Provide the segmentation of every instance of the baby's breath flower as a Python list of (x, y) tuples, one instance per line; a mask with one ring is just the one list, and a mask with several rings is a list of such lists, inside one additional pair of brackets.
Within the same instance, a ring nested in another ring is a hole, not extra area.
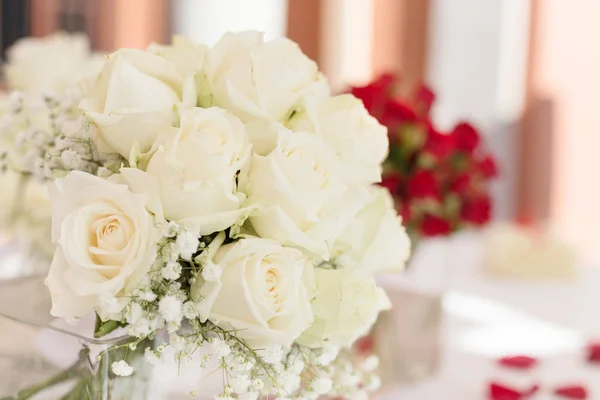
[(161, 274), (165, 280), (177, 280), (181, 276), (182, 266), (177, 262), (169, 261), (164, 267), (161, 271)]
[(176, 242), (177, 250), (181, 258), (185, 260), (191, 260), (193, 254), (197, 252), (199, 244), (199, 239), (197, 233), (192, 231), (185, 231), (181, 232), (177, 235)]
[(372, 354), (366, 358), (363, 362), (362, 365), (362, 369), (367, 372), (371, 372), (378, 368), (379, 364), (380, 361), (378, 356), (374, 354)]
[(222, 269), (219, 265), (215, 264), (211, 261), (207, 261), (204, 266), (202, 270), (202, 277), (207, 281), (218, 281), (220, 278), (222, 273)]
[(370, 375), (366, 381), (365, 386), (364, 386), (367, 391), (373, 392), (378, 390), (381, 386), (381, 378), (377, 375)]
[(252, 380), (251, 385), (253, 389), (257, 391), (261, 391), (264, 387), (265, 385), (262, 379), (258, 378)]
[(113, 362), (111, 368), (113, 373), (118, 376), (122, 376), (124, 377), (129, 376), (133, 373), (133, 369), (126, 361), (122, 360), (117, 362)]
[(219, 338), (216, 338), (212, 339), (211, 347), (212, 353), (219, 357), (226, 357), (231, 354), (231, 347), (223, 340)]
[(182, 303), (176, 296), (172, 295), (168, 295), (159, 300), (159, 312), (162, 317), (168, 322), (180, 323), (183, 317), (183, 307)]
[(184, 303), (183, 308), (183, 314), (185, 318), (192, 320), (198, 317), (198, 309), (196, 305), (193, 301), (188, 301)]
[(321, 365), (326, 366), (330, 364), (337, 356), (339, 352), (339, 348), (336, 346), (329, 345), (325, 345), (322, 349), (322, 354), (318, 357), (318, 361)]

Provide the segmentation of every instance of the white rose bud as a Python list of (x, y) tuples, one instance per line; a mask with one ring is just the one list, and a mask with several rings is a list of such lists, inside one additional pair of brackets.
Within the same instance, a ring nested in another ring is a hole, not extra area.
[(153, 211), (164, 214), (165, 218), (179, 223), (204, 235), (223, 230), (237, 222), (246, 211), (239, 207), (245, 196), (237, 191), (235, 177), (246, 161), (250, 153), (250, 147), (243, 124), (228, 111), (213, 107), (208, 109), (194, 108), (182, 114), (181, 127), (168, 134), (162, 135), (155, 146), (158, 150), (152, 155), (145, 172), (133, 168), (122, 169), (122, 173), (134, 191), (149, 194), (160, 199), (154, 203), (162, 205), (162, 209)]
[(411, 249), (410, 239), (405, 229), (402, 225), (402, 218), (397, 214), (393, 200), (387, 189), (379, 186), (371, 186), (369, 190), (370, 202), (360, 211), (337, 239), (332, 252), (333, 257), (340, 257), (339, 261), (346, 267), (354, 267), (368, 269), (375, 272), (397, 272), (403, 269), (410, 255)]
[[(176, 122), (178, 118), (174, 109), (184, 101), (183, 96), (184, 81), (173, 63), (157, 55), (137, 49), (121, 49), (107, 57), (104, 67), (98, 78), (85, 89), (84, 97), (80, 103), (80, 108), (86, 117), (98, 127), (99, 137), (97, 141), (100, 152), (116, 152), (128, 159), (135, 143), (143, 153), (148, 151), (160, 133)], [(194, 102), (195, 94), (184, 102)]]
[(205, 62), (206, 82), (210, 89), (201, 103), (213, 104), (230, 110), (245, 122), (261, 119), (283, 122), (295, 108), (303, 103), (305, 98), (313, 96), (317, 93), (327, 93), (328, 89), (325, 80), (319, 73), (316, 63), (304, 55), (297, 44), (287, 39), (280, 39), (265, 43), (262, 33), (252, 31), (235, 33), (226, 33), (213, 48), (208, 51)]
[(331, 146), (340, 158), (346, 178), (359, 183), (372, 183), (381, 181), (381, 165), (387, 156), (389, 144), (388, 140), (387, 129), (373, 117), (369, 115), (361, 100), (350, 94), (346, 94), (327, 98), (314, 109), (296, 113), (288, 124), (294, 131), (299, 130), (317, 133)]
[(377, 287), (372, 276), (361, 271), (350, 269), (339, 269), (335, 270), (316, 268), (315, 275), (318, 294), (312, 303), (312, 307), (315, 320), (311, 327), (299, 338), (298, 343), (311, 347), (322, 347), (324, 343), (340, 346), (350, 346), (360, 337), (366, 334), (376, 320), (380, 311), (389, 309), (391, 305), (388, 298), (383, 289)]
[(100, 296), (112, 295), (118, 297), (129, 297), (138, 283), (151, 267), (157, 255), (157, 236), (152, 217), (146, 209), (147, 197), (133, 193), (124, 185), (114, 183), (83, 172), (74, 171), (62, 179), (57, 179), (51, 187), (52, 209), (52, 240), (58, 244), (46, 281), (53, 301), (51, 315), (64, 318), (83, 317), (93, 310), (99, 303)]
[(206, 281), (200, 277), (191, 289), (192, 298), (196, 301), (201, 298), (205, 299), (198, 304), (199, 318), (203, 322), (209, 319), (221, 327), (237, 330), (237, 335), (254, 348), (264, 348), (278, 344), (289, 346), (312, 322), (310, 299), (314, 283), (312, 275), (313, 267), (310, 262), (299, 250), (283, 247), (276, 241), (258, 238), (248, 238), (222, 246), (217, 252), (213, 261), (222, 268), (222, 274), (219, 281)]

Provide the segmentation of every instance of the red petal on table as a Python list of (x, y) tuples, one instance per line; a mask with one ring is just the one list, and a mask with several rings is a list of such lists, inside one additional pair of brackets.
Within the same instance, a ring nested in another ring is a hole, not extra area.
[(527, 356), (520, 355), (516, 356), (510, 356), (499, 359), (498, 362), (502, 366), (511, 368), (520, 369), (529, 369), (537, 364), (538, 360), (534, 358)]
[(589, 363), (600, 363), (600, 343), (592, 343), (587, 346), (587, 359)]
[(490, 383), (489, 388), (489, 400), (524, 400), (538, 391), (539, 387), (538, 385), (534, 385), (529, 389), (523, 392), (522, 392), (510, 387), (496, 383)]
[(566, 386), (558, 388), (554, 391), (554, 394), (561, 397), (571, 399), (587, 399), (587, 391), (585, 387), (577, 385), (571, 386)]

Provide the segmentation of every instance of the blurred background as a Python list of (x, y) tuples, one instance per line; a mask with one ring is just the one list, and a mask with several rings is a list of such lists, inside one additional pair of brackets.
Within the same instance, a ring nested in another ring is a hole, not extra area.
[(144, 47), (152, 42), (167, 42), (173, 34), (183, 34), (211, 45), (227, 30), (258, 29), (265, 31), (270, 38), (287, 36), (298, 42), (307, 55), (317, 61), (335, 89), (340, 91), (352, 84), (363, 84), (385, 71), (399, 74), (407, 88), (422, 82), (428, 83), (438, 95), (434, 116), (441, 127), (449, 127), (459, 119), (467, 119), (477, 124), (487, 136), (502, 168), (501, 178), (494, 188), (495, 217), (507, 219), (523, 216), (551, 224), (576, 246), (586, 262), (600, 263), (600, 252), (595, 251), (600, 239), (600, 182), (592, 171), (600, 170), (600, 114), (596, 95), (600, 90), (600, 46), (589, 46), (589, 39), (600, 36), (600, 2), (592, 0), (565, 1), (561, 0), (226, 0), (0, 0), (2, 52), (18, 38), (27, 35), (42, 36), (57, 30), (87, 32), (96, 50), (110, 51), (119, 47)]

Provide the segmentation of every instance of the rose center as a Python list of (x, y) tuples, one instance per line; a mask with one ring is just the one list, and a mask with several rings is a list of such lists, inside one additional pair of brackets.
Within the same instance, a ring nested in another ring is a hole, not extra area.
[[(123, 263), (127, 246), (133, 230), (131, 221), (127, 218), (121, 215), (105, 215), (99, 217), (91, 224), (89, 234), (89, 252), (90, 256), (95, 263), (99, 265), (109, 266), (120, 265)], [(111, 269), (107, 269), (100, 273), (112, 275), (116, 272)]]
[(274, 310), (278, 313), (281, 311), (283, 300), (282, 296), (279, 290), (279, 280), (280, 280), (278, 271), (274, 268), (268, 268), (265, 273), (266, 292), (266, 296), (270, 301), (273, 306)]

